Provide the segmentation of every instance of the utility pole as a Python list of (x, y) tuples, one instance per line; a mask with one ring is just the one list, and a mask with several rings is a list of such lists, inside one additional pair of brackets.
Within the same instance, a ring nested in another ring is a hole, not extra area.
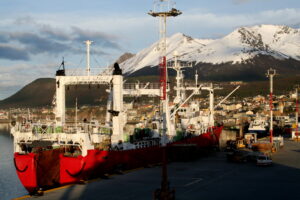
[(276, 70), (271, 68), (269, 69), (268, 70), (266, 75), (270, 78), (270, 90), (269, 99), (270, 115), (270, 131), (269, 129), (270, 135), (270, 143), (273, 143), (273, 78), (276, 74)]

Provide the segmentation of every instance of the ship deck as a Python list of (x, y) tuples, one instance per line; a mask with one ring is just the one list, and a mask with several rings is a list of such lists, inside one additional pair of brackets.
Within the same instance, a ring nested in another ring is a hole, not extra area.
[[(168, 174), (170, 183), (170, 187), (175, 189), (175, 193), (176, 199), (241, 199), (245, 200), (250, 199), (291, 199), (300, 195), (297, 192), (300, 187), (300, 142), (297, 142), (285, 140), (285, 146), (278, 152), (273, 155), (273, 166), (263, 167), (256, 166), (256, 163), (232, 163), (226, 161), (226, 152), (220, 152), (214, 153), (208, 156), (202, 157), (195, 161), (191, 162), (176, 162), (168, 165)], [(46, 191), (43, 196), (37, 197), (24, 196), (18, 199), (103, 199), (153, 199), (153, 194), (154, 190), (160, 187), (161, 175), (161, 166), (128, 171), (121, 175), (111, 175), (106, 179), (97, 179), (81, 184), (71, 185)]]

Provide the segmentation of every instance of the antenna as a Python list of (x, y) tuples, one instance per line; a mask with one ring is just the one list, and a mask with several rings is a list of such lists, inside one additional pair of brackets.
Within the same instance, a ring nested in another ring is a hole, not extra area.
[(62, 70), (65, 70), (65, 64), (64, 57), (62, 57), (62, 62), (60, 66), (61, 68), (62, 66)]

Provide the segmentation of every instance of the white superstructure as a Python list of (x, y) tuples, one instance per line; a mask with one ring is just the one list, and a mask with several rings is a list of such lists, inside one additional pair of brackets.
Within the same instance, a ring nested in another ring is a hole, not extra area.
[[(87, 41), (87, 65), (86, 72), (81, 75), (77, 73), (79, 72), (67, 74), (64, 68), (64, 61), (63, 64), (63, 69), (57, 71), (56, 76), (55, 114), (55, 121), (51, 122), (43, 122), (35, 123), (28, 121), (21, 123), (17, 123), (12, 127), (11, 132), (14, 136), (14, 152), (24, 152), (30, 147), (64, 146), (68, 145), (73, 146), (78, 146), (81, 150), (83, 156), (87, 155), (87, 150), (92, 149), (98, 144), (109, 137), (112, 147), (117, 146), (121, 141), (123, 144), (123, 149), (129, 148), (136, 148), (139, 144), (134, 145), (124, 142), (124, 134), (123, 129), (126, 123), (126, 111), (123, 105), (123, 99), (124, 95), (133, 96), (139, 96), (143, 95), (156, 96), (160, 96), (160, 87), (156, 84), (149, 84), (143, 85), (138, 83), (134, 84), (123, 84), (123, 78), (122, 71), (116, 63), (112, 74), (99, 73), (93, 74), (90, 67), (89, 60), (89, 52), (91, 41)], [(108, 103), (107, 117), (104, 125), (95, 122), (68, 124), (66, 121), (65, 111), (66, 112), (65, 94), (66, 87), (71, 85), (106, 85), (111, 88)]]

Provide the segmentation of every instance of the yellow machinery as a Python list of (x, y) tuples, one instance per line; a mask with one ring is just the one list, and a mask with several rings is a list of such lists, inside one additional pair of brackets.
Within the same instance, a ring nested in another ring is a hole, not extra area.
[(244, 140), (242, 139), (238, 139), (236, 144), (236, 148), (245, 148)]

